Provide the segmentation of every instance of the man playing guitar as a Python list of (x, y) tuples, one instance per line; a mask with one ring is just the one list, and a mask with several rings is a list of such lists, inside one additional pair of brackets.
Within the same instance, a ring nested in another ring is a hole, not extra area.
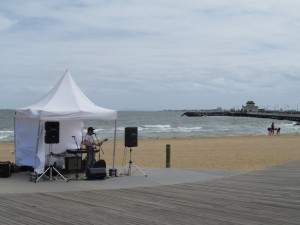
[(93, 168), (93, 167), (95, 160), (95, 150), (96, 146), (101, 146), (103, 142), (100, 142), (96, 143), (93, 136), (94, 132), (95, 129), (92, 127), (88, 127), (86, 136), (85, 136), (83, 144), (84, 144), (86, 148), (87, 154), (86, 170), (90, 169), (88, 168)]

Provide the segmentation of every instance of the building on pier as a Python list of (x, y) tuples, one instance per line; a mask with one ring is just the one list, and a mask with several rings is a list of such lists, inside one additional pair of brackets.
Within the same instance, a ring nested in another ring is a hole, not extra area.
[(243, 104), (242, 109), (243, 112), (248, 112), (246, 113), (250, 112), (254, 112), (254, 113), (258, 112), (258, 106), (256, 106), (254, 101), (247, 101), (245, 107)]

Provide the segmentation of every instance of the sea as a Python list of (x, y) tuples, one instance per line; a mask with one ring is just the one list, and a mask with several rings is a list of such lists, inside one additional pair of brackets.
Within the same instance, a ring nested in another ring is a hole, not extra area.
[[(261, 135), (268, 135), (267, 129), (273, 121), (276, 127), (281, 127), (281, 134), (299, 134), (300, 130), (300, 126), (296, 122), (284, 120), (264, 119), (260, 118), (242, 117), (211, 116), (201, 117), (187, 117), (181, 115), (186, 111), (174, 110), (168, 110), (164, 111), (118, 111), (118, 121), (88, 120), (84, 121), (84, 128), (83, 132), (86, 132), (87, 127), (91, 126), (95, 128), (95, 132), (100, 139), (114, 139), (115, 127), (116, 125), (116, 139), (124, 139), (126, 127), (138, 127), (138, 139), (155, 138), (168, 138), (191, 137), (211, 137), (234, 136)], [(14, 142), (14, 110), (6, 109), (2, 109), (0, 112), (0, 143), (9, 142)]]

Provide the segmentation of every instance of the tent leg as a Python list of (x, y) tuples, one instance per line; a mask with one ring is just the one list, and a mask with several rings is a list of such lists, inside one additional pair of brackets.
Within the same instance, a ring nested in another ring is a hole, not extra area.
[(114, 139), (113, 154), (113, 162), (112, 169), (109, 169), (109, 176), (113, 176), (117, 177), (118, 176), (117, 173), (117, 169), (115, 169), (115, 156), (116, 140), (116, 134), (117, 124), (117, 120), (115, 120), (115, 126), (114, 135)]
[(16, 153), (17, 155), (16, 150), (16, 142), (17, 144), (16, 139), (16, 113), (15, 111), (14, 120), (14, 154), (15, 162), (17, 162), (16, 157)]
[(43, 126), (41, 126), (41, 122), (42, 124), (41, 120), (39, 120), (39, 124), (37, 136), (36, 147), (36, 155), (34, 164), (34, 168), (38, 167), (37, 166), (37, 158), (39, 146), (39, 140), (41, 132), (42, 132), (41, 129), (43, 129)]

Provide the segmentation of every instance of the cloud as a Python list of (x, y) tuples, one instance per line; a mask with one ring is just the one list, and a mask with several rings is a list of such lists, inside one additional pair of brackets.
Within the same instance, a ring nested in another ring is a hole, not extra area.
[(9, 27), (13, 27), (16, 23), (17, 21), (14, 20), (6, 17), (0, 14), (0, 34), (1, 32), (2, 31), (6, 31), (4, 30), (11, 28)]
[[(198, 100), (202, 101), (201, 107), (223, 106), (228, 107), (240, 98), (243, 104), (250, 96), (255, 97), (264, 102), (275, 102), (273, 88), (277, 90), (276, 95), (285, 95), (282, 99), (291, 103), (299, 100), (288, 92), (295, 93), (299, 82), (299, 26), (300, 17), (297, 10), (300, 5), (297, 0), (288, 0), (283, 3), (275, 0), (264, 1), (254, 0), (247, 2), (239, 0), (222, 1), (218, 0), (197, 1), (193, 0), (183, 1), (138, 0), (94, 1), (90, 0), (60, 1), (56, 0), (44, 2), (33, 0), (24, 1), (13, 0), (0, 3), (0, 28), (1, 58), (0, 65), (2, 76), (6, 78), (0, 85), (0, 89), (16, 93), (10, 101), (1, 100), (8, 108), (32, 103), (36, 97), (45, 94), (56, 82), (68, 67), (81, 89), (97, 104), (107, 104), (113, 108), (150, 108), (157, 109), (165, 106), (176, 108), (181, 106), (194, 108), (198, 107)], [(17, 93), (24, 93), (21, 102), (17, 101)], [(147, 103), (153, 95), (155, 99), (149, 107)]]

